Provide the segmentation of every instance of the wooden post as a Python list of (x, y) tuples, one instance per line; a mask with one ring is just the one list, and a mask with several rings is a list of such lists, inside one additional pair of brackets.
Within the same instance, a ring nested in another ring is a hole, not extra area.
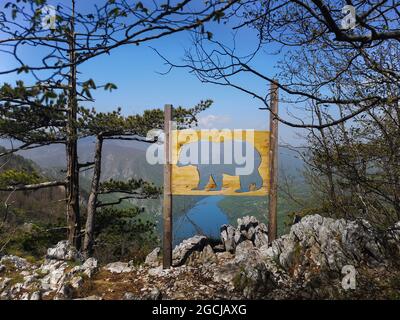
[(164, 155), (165, 159), (164, 170), (164, 185), (163, 192), (164, 190), (163, 205), (163, 268), (166, 269), (170, 268), (172, 265), (172, 201), (171, 178), (171, 143), (171, 138), (170, 136), (171, 132), (172, 110), (172, 105), (165, 105), (164, 110)]
[(272, 82), (270, 90), (270, 106), (271, 110), (270, 115), (270, 150), (269, 156), (270, 178), (269, 210), (268, 213), (268, 234), (269, 244), (277, 238), (277, 192), (278, 170), (278, 121), (275, 115), (278, 115), (278, 87), (276, 82)]

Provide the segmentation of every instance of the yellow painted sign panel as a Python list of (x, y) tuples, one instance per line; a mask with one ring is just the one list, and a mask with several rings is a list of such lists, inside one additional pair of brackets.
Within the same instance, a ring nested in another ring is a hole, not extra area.
[(243, 130), (172, 130), (171, 135), (172, 192), (173, 195), (208, 195), (259, 196), (266, 196), (269, 192), (269, 131)]

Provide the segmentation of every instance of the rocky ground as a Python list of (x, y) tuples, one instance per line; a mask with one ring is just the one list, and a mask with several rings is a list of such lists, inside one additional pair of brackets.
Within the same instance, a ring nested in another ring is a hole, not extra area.
[[(380, 298), (400, 299), (400, 222), (383, 232), (377, 232), (365, 221), (336, 220), (315, 215), (306, 217), (291, 228), (290, 233), (281, 237), (268, 246), (267, 227), (252, 217), (238, 218), (238, 227), (227, 225), (221, 226), (221, 243), (215, 243), (203, 236), (196, 236), (186, 240), (173, 250), (173, 268), (164, 271), (160, 265), (160, 249), (156, 248), (147, 258), (143, 265), (136, 266), (128, 262), (114, 262), (101, 267), (93, 257), (84, 261), (78, 252), (64, 241), (49, 249), (44, 260), (39, 263), (32, 263), (23, 258), (14, 256), (3, 256), (0, 260), (0, 299), (46, 300), (53, 299), (263, 299), (338, 299)], [(344, 289), (342, 283), (345, 276), (342, 272), (350, 269), (356, 271), (354, 288)]]

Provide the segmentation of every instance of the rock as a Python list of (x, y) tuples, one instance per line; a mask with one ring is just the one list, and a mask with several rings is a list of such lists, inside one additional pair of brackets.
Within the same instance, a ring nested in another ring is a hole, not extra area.
[(0, 273), (6, 270), (6, 267), (4, 265), (0, 265)]
[(245, 216), (245, 217), (237, 219), (238, 226), (237, 229), (239, 232), (241, 236), (241, 238), (237, 238), (236, 243), (237, 246), (239, 244), (241, 239), (243, 240), (248, 239), (246, 240), (254, 241), (255, 229), (258, 225), (258, 221), (255, 217), (251, 216)]
[(220, 244), (216, 245), (212, 248), (215, 253), (224, 252), (225, 252), (225, 245), (223, 244)]
[(238, 244), (237, 248), (236, 246), (235, 257), (235, 261), (241, 263), (239, 262), (243, 262), (247, 260), (250, 253), (250, 252), (254, 250), (254, 248), (253, 244), (250, 240), (246, 240)]
[[(164, 270), (159, 262), (160, 249), (156, 249), (146, 257), (146, 263), (140, 266), (134, 267), (133, 262), (115, 262), (107, 265), (103, 268), (114, 273), (135, 272), (131, 274), (117, 277), (122, 284), (132, 282), (133, 288), (141, 288), (140, 293), (126, 292), (123, 296), (123, 300), (158, 299), (202, 299), (206, 298), (239, 299), (304, 299), (345, 297), (341, 285), (343, 265), (353, 265), (357, 271), (357, 296), (361, 287), (373, 283), (372, 287), (381, 287), (372, 282), (380, 277), (389, 283), (391, 277), (380, 271), (397, 270), (395, 257), (400, 258), (400, 222), (387, 230), (375, 231), (368, 222), (362, 220), (352, 221), (341, 219), (337, 220), (314, 215), (307, 216), (291, 227), (290, 232), (276, 240), (269, 246), (266, 226), (252, 217), (245, 217), (238, 220), (238, 228), (226, 225), (221, 228), (222, 245), (211, 247), (212, 242), (203, 236), (196, 236), (186, 240), (175, 247), (173, 256), (175, 267)], [(29, 299), (33, 300), (48, 299), (70, 299), (79, 292), (86, 278), (84, 274), (92, 275), (98, 267), (97, 259), (90, 258), (71, 269), (71, 263), (66, 262), (73, 254), (59, 254), (66, 247), (58, 244), (40, 267), (30, 264), (26, 260), (13, 256), (5, 256), (1, 258), (2, 264), (13, 277), (0, 279), (0, 299)], [(114, 278), (110, 276), (104, 283), (104, 297), (114, 292), (113, 296), (118, 292), (112, 284)], [(78, 300), (102, 300), (97, 296), (90, 296)], [(367, 273), (361, 274), (366, 267)]]
[(22, 300), (31, 300), (29, 299), (30, 297), (30, 296), (28, 292), (24, 292), (20, 297), (19, 299)]
[(257, 263), (259, 264), (244, 267), (236, 276), (234, 280), (235, 289), (241, 291), (244, 298), (249, 299), (259, 299), (264, 297), (266, 292), (270, 291), (269, 281), (269, 277), (270, 273), (265, 264), (261, 263)]
[(399, 221), (392, 227), (388, 229), (387, 238), (388, 250), (392, 252), (392, 256), (398, 260), (400, 260), (400, 221)]
[[(339, 220), (314, 215), (307, 216), (292, 226), (290, 232), (276, 240), (269, 247), (268, 240), (267, 227), (252, 217), (245, 217), (238, 220), (238, 229), (225, 225), (221, 229), (221, 238), (227, 251), (235, 252), (233, 258), (228, 252), (216, 253), (218, 264), (210, 270), (214, 281), (218, 283), (227, 283), (227, 289), (232, 288), (241, 292), (243, 297), (248, 299), (272, 297), (277, 298), (300, 297), (307, 298), (323, 296), (333, 296), (337, 290), (330, 283), (340, 288), (342, 276), (341, 271), (344, 265), (352, 265), (356, 267), (383, 268), (388, 265), (390, 259), (396, 257), (400, 258), (400, 222), (384, 234), (373, 229), (368, 222), (361, 220), (357, 221)], [(322, 295), (321, 290), (327, 292)]]
[(259, 248), (265, 245), (268, 245), (268, 230), (267, 226), (263, 223), (261, 223), (255, 227), (254, 239), (253, 242), (256, 247)]
[(44, 277), (41, 280), (42, 287), (46, 290), (56, 290), (59, 286), (59, 285), (65, 278), (65, 270), (67, 266), (66, 262), (61, 264), (62, 265), (53, 265), (58, 267), (59, 268), (55, 267), (49, 269), (49, 273)]
[(221, 238), (221, 239), (226, 251), (230, 252), (234, 252), (236, 246), (235, 243), (235, 232), (236, 232), (235, 228), (229, 225), (223, 225), (220, 230)]
[(211, 264), (217, 261), (217, 259), (216, 255), (213, 250), (213, 248), (209, 245), (208, 245), (201, 251), (196, 251), (192, 253), (189, 257), (186, 262), (186, 265), (192, 266), (201, 265)]
[(270, 248), (261, 247), (262, 255), (270, 260), (279, 262), (279, 268), (283, 269), (294, 281), (301, 281), (302, 286), (312, 285), (313, 281), (326, 282), (331, 276), (341, 279), (341, 269), (346, 265), (361, 266), (376, 266), (385, 264), (385, 256), (382, 241), (382, 236), (372, 229), (367, 221), (350, 221), (342, 219), (337, 220), (316, 215), (304, 217), (301, 221), (291, 227), (289, 234), (275, 240)]
[[(264, 267), (264, 259), (260, 252), (260, 250), (254, 246), (251, 240), (244, 240), (237, 245), (234, 256), (230, 252), (217, 253), (218, 263), (216, 268), (212, 269), (212, 277), (215, 282), (223, 284), (229, 292), (233, 292), (235, 289), (245, 293), (244, 296), (248, 297), (252, 296), (252, 288), (257, 288), (257, 290), (261, 290), (261, 284), (257, 284), (263, 282), (261, 271)], [(252, 279), (247, 279), (251, 275)]]
[(66, 241), (61, 241), (57, 243), (57, 245), (53, 248), (48, 248), (46, 258), (51, 260), (72, 261), (80, 261), (82, 260), (82, 256), (80, 254), (76, 249), (76, 248), (69, 244), (69, 242), (65, 240)]
[(162, 266), (157, 267), (153, 268), (152, 268), (148, 270), (148, 274), (151, 276), (155, 276), (157, 277), (162, 276), (168, 273), (168, 270), (164, 270)]
[(11, 279), (9, 278), (5, 278), (1, 281), (0, 282), (0, 291), (3, 291), (11, 281)]
[(223, 251), (225, 252), (216, 253), (217, 259), (220, 260), (229, 260), (233, 259), (234, 256), (235, 255), (227, 251)]
[(208, 244), (208, 239), (204, 236), (197, 235), (185, 240), (174, 248), (172, 256), (173, 258), (173, 264), (174, 266), (178, 266), (183, 265), (191, 254), (196, 251), (202, 251), (204, 247)]
[(221, 228), (221, 239), (225, 247), (225, 250), (233, 253), (239, 244), (244, 241), (251, 241), (255, 247), (259, 247), (268, 244), (268, 229), (264, 223), (259, 223), (257, 219), (253, 216), (246, 216), (237, 220), (238, 226), (236, 229), (229, 225), (223, 225)]
[(201, 259), (204, 264), (209, 263), (215, 262), (217, 260), (216, 255), (213, 249), (210, 245), (207, 245), (203, 250), (201, 253)]
[(81, 269), (86, 276), (88, 276), (88, 278), (91, 278), (96, 271), (98, 267), (98, 261), (94, 258), (88, 258), (83, 264)]
[(93, 258), (88, 258), (83, 264), (83, 268), (88, 269), (88, 268), (91, 269), (96, 269), (98, 266), (98, 262), (95, 258), (91, 257)]
[(123, 297), (123, 300), (140, 300), (137, 296), (130, 292), (126, 292)]
[(71, 285), (74, 289), (78, 289), (81, 288), (84, 282), (83, 278), (80, 276), (75, 276), (75, 277), (71, 279), (70, 283)]
[(235, 231), (234, 238), (235, 248), (236, 246), (236, 245), (247, 239), (240, 231), (236, 230)]
[[(336, 232), (341, 233), (341, 245), (346, 253), (348, 252), (355, 257), (356, 260), (365, 262), (369, 265), (379, 265), (385, 262), (385, 248), (386, 246), (381, 240), (382, 235), (372, 228), (372, 227), (365, 219), (360, 221), (343, 222), (339, 225), (343, 228), (337, 230)], [(344, 256), (342, 260), (346, 260)]]
[[(242, 218), (237, 220), (238, 224), (237, 230), (235, 238), (236, 246), (241, 242), (246, 240), (250, 240), (256, 247), (260, 247), (268, 243), (268, 230), (265, 224), (260, 222), (253, 216), (246, 216)], [(237, 235), (240, 234), (240, 236)]]
[(62, 284), (58, 290), (57, 289), (56, 295), (54, 298), (54, 300), (69, 300), (72, 298), (74, 291), (74, 290), (71, 284), (69, 283), (65, 283), (63, 284)]
[(10, 291), (11, 290), (5, 290), (1, 292), (0, 296), (0, 300), (8, 300), (12, 299), (12, 297)]
[(103, 300), (102, 298), (96, 295), (92, 295), (87, 297), (75, 299), (73, 300)]
[(268, 244), (264, 245), (258, 248), (260, 254), (263, 259), (271, 258), (273, 255), (273, 254), (269, 252), (272, 250), (272, 245), (271, 247)]
[(235, 278), (240, 271), (242, 267), (238, 264), (232, 262), (232, 260), (228, 260), (216, 268), (212, 270), (212, 277), (213, 281), (229, 288), (228, 291), (233, 291), (234, 287), (233, 283)]
[(36, 281), (37, 281), (37, 277), (34, 275), (29, 275), (24, 277), (23, 289), (29, 289), (30, 285)]
[(400, 221), (395, 224), (394, 225), (393, 227), (388, 229), (389, 237), (395, 240), (397, 240), (397, 242), (400, 242)]
[(160, 265), (160, 261), (159, 258), (161, 250), (159, 247), (156, 247), (152, 252), (148, 254), (145, 260), (145, 265), (149, 266), (150, 267), (156, 267)]
[(113, 273), (119, 273), (132, 272), (133, 268), (129, 267), (128, 263), (122, 262), (113, 262), (115, 263), (110, 263), (105, 266), (104, 268), (110, 272)]
[(144, 295), (143, 298), (145, 300), (160, 300), (162, 299), (162, 295), (161, 291), (157, 288), (153, 288), (150, 292)]
[(6, 255), (1, 258), (0, 263), (5, 265), (10, 264), (14, 266), (17, 269), (23, 270), (28, 268), (32, 265), (25, 259), (17, 256), (10, 255)]
[(11, 298), (13, 298), (23, 290), (23, 283), (18, 283), (14, 284), (14, 285), (10, 287), (10, 294)]
[(30, 297), (30, 300), (42, 300), (42, 295), (40, 291), (36, 291), (32, 293)]
[(264, 298), (272, 290), (290, 283), (286, 274), (278, 268), (273, 260), (265, 256), (266, 245), (261, 248), (256, 248), (250, 240), (245, 240), (237, 245), (235, 255), (231, 257), (227, 256), (228, 252), (221, 254), (217, 254), (219, 262), (219, 267), (213, 270), (213, 280), (219, 283), (226, 283), (227, 290), (231, 292), (241, 292), (242, 297), (248, 299), (257, 299)]
[(136, 264), (134, 261), (135, 260), (132, 260), (128, 261), (128, 266), (132, 268), (135, 268)]
[(50, 272), (55, 270), (66, 262), (54, 260), (50, 260), (46, 259), (39, 269), (40, 272), (46, 274)]

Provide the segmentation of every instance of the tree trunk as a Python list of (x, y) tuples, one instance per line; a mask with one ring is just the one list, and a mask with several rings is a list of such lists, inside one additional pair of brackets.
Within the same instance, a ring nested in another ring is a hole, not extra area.
[(278, 191), (278, 155), (279, 151), (278, 140), (278, 122), (277, 118), (278, 114), (278, 87), (277, 82), (272, 82), (270, 88), (270, 105), (271, 109), (270, 116), (270, 125), (269, 158), (270, 176), (270, 180), (269, 189), (270, 187), (268, 206), (268, 241), (270, 245), (277, 237), (278, 223), (277, 219)]
[(97, 202), (99, 186), (100, 182), (101, 170), (102, 148), (103, 144), (103, 138), (100, 134), (97, 139), (95, 150), (94, 165), (94, 171), (92, 179), (90, 195), (89, 196), (87, 208), (87, 216), (85, 230), (85, 234), (83, 248), (83, 252), (85, 257), (87, 258), (92, 255), (93, 251), (94, 235), (94, 229), (95, 217), (97, 206)]
[(79, 199), (79, 170), (77, 148), (77, 130), (76, 126), (77, 114), (77, 93), (76, 91), (77, 81), (76, 58), (74, 21), (75, 1), (72, 0), (72, 8), (73, 12), (71, 20), (71, 32), (69, 36), (69, 57), (71, 65), (70, 70), (69, 81), (67, 135), (66, 154), (67, 152), (67, 174), (66, 188), (67, 210), (68, 236), (69, 242), (75, 246), (79, 251), (81, 244), (81, 233)]

